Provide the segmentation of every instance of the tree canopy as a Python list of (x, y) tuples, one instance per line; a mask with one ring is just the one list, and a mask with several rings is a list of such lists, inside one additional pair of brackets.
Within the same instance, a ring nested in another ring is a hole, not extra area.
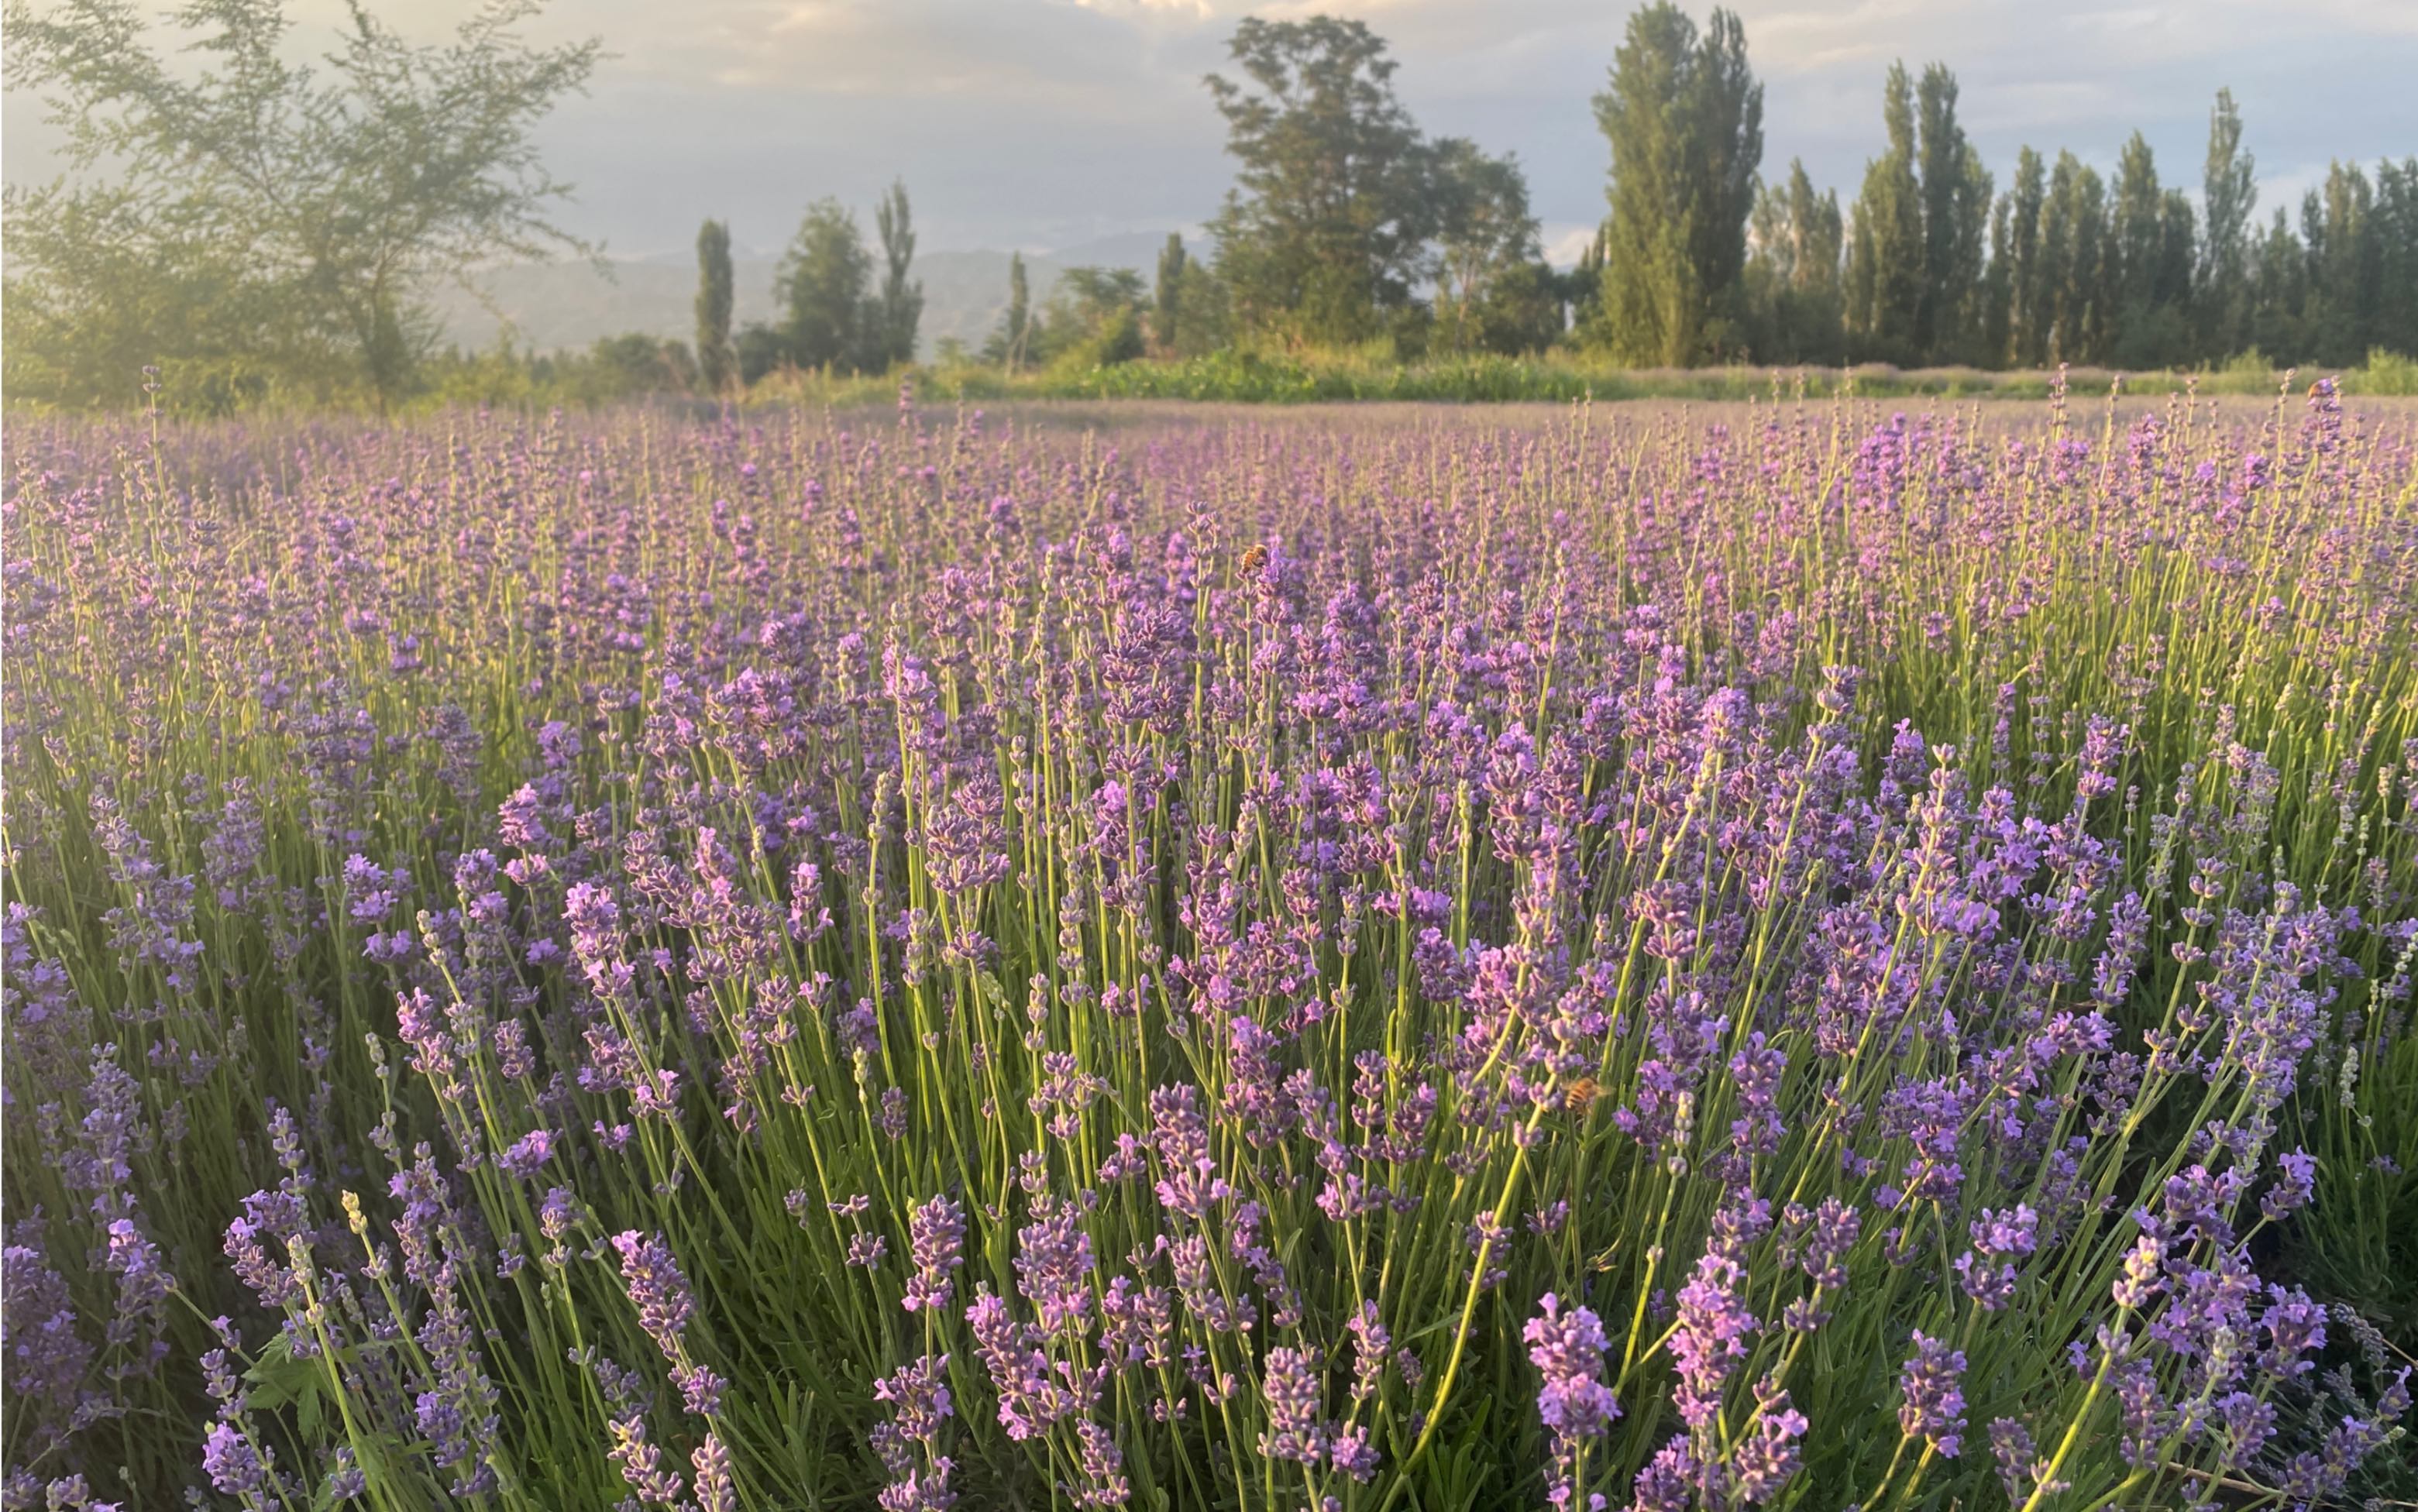
[[(320, 393), (358, 386), (385, 405), (402, 392), (433, 334), (422, 310), (429, 290), (448, 281), (468, 283), (493, 259), (591, 251), (551, 215), (571, 190), (542, 163), (531, 130), (565, 96), (582, 88), (599, 55), (597, 41), (534, 47), (516, 29), (540, 10), (539, 0), (487, 0), (442, 44), (410, 44), (354, 0), (338, 44), (314, 64), (292, 61), (286, 0), (189, 0), (169, 14), (204, 67), (173, 67), (130, 0), (67, 0), (46, 8), (8, 0), (8, 82), (43, 94), (73, 172), (50, 185), (8, 194), (11, 277), (7, 340), (10, 389), (28, 383), (57, 403), (92, 403), (139, 381), (130, 353), (207, 377)], [(153, 295), (127, 299), (132, 281), (151, 284)]]

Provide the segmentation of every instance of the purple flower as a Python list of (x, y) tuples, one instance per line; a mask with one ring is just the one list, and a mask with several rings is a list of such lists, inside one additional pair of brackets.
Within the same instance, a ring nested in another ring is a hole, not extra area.
[(1943, 1340), (1931, 1338), (1918, 1330), (1912, 1335), (1917, 1352), (1904, 1364), (1898, 1379), (1902, 1400), (1899, 1416), (1902, 1430), (1910, 1437), (1921, 1437), (1943, 1457), (1956, 1459), (1961, 1452), (1966, 1405), (1960, 1382), (1967, 1360), (1963, 1351), (1951, 1350)]
[(1079, 1331), (1087, 1321), (1092, 1299), (1093, 1247), (1079, 1213), (1070, 1206), (1063, 1205), (1018, 1231), (1018, 1253), (1014, 1262), (1020, 1294), (1036, 1308), (1043, 1332), (1053, 1335), (1071, 1328)]
[(909, 1312), (946, 1306), (953, 1293), (950, 1274), (962, 1263), (965, 1219), (963, 1207), (952, 1199), (938, 1196), (911, 1209), (909, 1225), (910, 1259), (914, 1271), (902, 1298), (902, 1307)]
[(675, 1257), (660, 1235), (643, 1236), (636, 1230), (625, 1230), (612, 1238), (612, 1245), (620, 1257), (621, 1275), (633, 1305), (638, 1309), (640, 1326), (669, 1359), (677, 1362), (681, 1357), (681, 1335), (695, 1312), (695, 1301)]
[(259, 1495), (268, 1485), (268, 1472), (250, 1441), (232, 1425), (222, 1421), (214, 1424), (206, 1436), (203, 1450), (203, 1465), (214, 1488), (222, 1494), (246, 1500)]
[(1562, 1312), (1559, 1298), (1549, 1292), (1539, 1299), (1539, 1314), (1523, 1326), (1530, 1361), (1544, 1377), (1538, 1398), (1540, 1418), (1557, 1440), (1569, 1441), (1598, 1436), (1621, 1412), (1610, 1387), (1603, 1382), (1603, 1358), (1608, 1343), (1599, 1317), (1584, 1306)]
[(538, 1129), (524, 1136), (497, 1156), (497, 1166), (510, 1175), (526, 1180), (535, 1176), (551, 1157), (559, 1138), (551, 1130)]
[(1259, 1440), (1260, 1452), (1272, 1458), (1314, 1466), (1325, 1456), (1326, 1441), (1320, 1415), (1323, 1389), (1313, 1358), (1308, 1352), (1281, 1346), (1269, 1350), (1263, 1379), (1269, 1428)]
[(1768, 1503), (1784, 1489), (1802, 1464), (1799, 1442), (1810, 1428), (1808, 1418), (1792, 1408), (1787, 1391), (1766, 1382), (1758, 1383), (1756, 1415), (1732, 1452), (1729, 1482), (1737, 1500), (1751, 1504)]
[(2313, 1195), (2318, 1167), (2317, 1160), (2301, 1148), (2277, 1156), (2279, 1173), (2276, 1180), (2261, 1199), (2261, 1214), (2272, 1222), (2305, 1205)]
[(1691, 1280), (1678, 1292), (1678, 1320), (1668, 1346), (1679, 1376), (1677, 1401), (1682, 1417), (1691, 1428), (1704, 1429), (1719, 1413), (1723, 1385), (1747, 1352), (1746, 1339), (1759, 1325), (1745, 1306), (1741, 1291), (1744, 1268), (1725, 1251), (1714, 1247), (1701, 1257)]

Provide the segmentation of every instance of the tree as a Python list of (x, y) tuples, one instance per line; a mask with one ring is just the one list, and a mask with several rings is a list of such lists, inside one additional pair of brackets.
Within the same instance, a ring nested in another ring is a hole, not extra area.
[(2104, 254), (2105, 203), (2104, 185), (2096, 171), (2082, 163), (2069, 151), (2061, 151), (2050, 175), (2043, 215), (2042, 238), (2048, 337), (2043, 361), (2090, 363), (2104, 359), (2111, 316), (2112, 292), (2106, 280)]
[(1213, 74), (1205, 80), (1228, 129), (1228, 150), (1238, 161), (1237, 182), (1210, 228), (1217, 246), (1217, 270), (1243, 325), (1305, 340), (1349, 344), (1378, 334), (1388, 313), (1406, 305), (1421, 277), (1428, 240), (1428, 152), (1390, 83), (1395, 68), (1383, 40), (1361, 23), (1320, 16), (1302, 21), (1243, 20), (1228, 45), (1244, 83)]
[(1868, 164), (1863, 187), (1853, 208), (1847, 283), (1848, 328), (1861, 355), (1903, 363), (1921, 360), (1922, 349), (1918, 312), (1924, 296), (1923, 267), (1925, 235), (1921, 189), (1917, 167), (1917, 122), (1912, 81), (1902, 64), (1892, 64), (1885, 81), (1884, 117), (1889, 145), (1883, 156)]
[(2347, 366), (2362, 359), (2370, 343), (2372, 315), (2381, 301), (2382, 250), (2376, 236), (2373, 187), (2358, 165), (2334, 161), (2322, 185), (2307, 191), (2303, 203), (2301, 235), (2307, 268), (2303, 313), (2304, 329), (2303, 356), (2328, 366)]
[(727, 391), (737, 373), (736, 354), (731, 339), (734, 295), (734, 278), (727, 223), (708, 219), (700, 227), (697, 241), (699, 284), (696, 301), (696, 364), (705, 391), (718, 396)]
[(2043, 254), (2042, 220), (2045, 195), (2045, 164), (2040, 154), (2027, 145), (2019, 154), (2014, 181), (2005, 203), (2009, 212), (2005, 271), (2009, 303), (2007, 359), (2018, 367), (2039, 368), (2046, 362), (2052, 319), (2049, 283)]
[(1078, 368), (1106, 367), (1140, 359), (1145, 351), (1140, 319), (1144, 289), (1141, 274), (1132, 269), (1079, 267), (1065, 270), (1053, 290), (1034, 344), (1038, 360), (1060, 360)]
[(1759, 195), (1752, 221), (1750, 258), (1745, 274), (1754, 318), (1754, 351), (1759, 359), (1796, 363), (1834, 363), (1842, 357), (1841, 329), (1844, 301), (1841, 265), (1844, 228), (1835, 190), (1817, 194), (1800, 160), (1795, 160), (1785, 186), (1766, 187)]
[[(541, 164), (531, 130), (565, 94), (581, 89), (598, 55), (593, 39), (543, 50), (523, 43), (514, 26), (539, 10), (539, 0), (489, 0), (442, 45), (408, 45), (357, 4), (339, 45), (314, 65), (294, 62), (283, 0), (189, 0), (171, 15), (206, 61), (196, 73), (153, 51), (132, 0), (68, 0), (45, 13), (10, 0), (5, 13), (10, 85), (42, 90), (76, 176), (105, 169), (116, 185), (103, 189), (69, 178), (9, 199), (11, 306), (28, 293), (35, 320), (15, 326), (7, 341), (81, 342), (84, 315), (113, 326), (94, 346), (110, 354), (149, 342), (154, 359), (239, 365), (310, 388), (360, 387), (382, 407), (400, 395), (434, 336), (423, 300), (441, 283), (473, 285), (478, 269), (497, 258), (588, 248), (550, 221), (548, 209), (570, 191)], [(239, 321), (218, 310), (165, 320), (159, 306), (121, 308), (128, 287), (113, 282), (129, 258), (156, 267), (195, 297), (211, 290), (248, 315)], [(71, 347), (51, 353), (66, 398), (91, 387), (85, 358)]]
[(2250, 229), (2257, 200), (2254, 157), (2242, 148), (2242, 120), (2228, 89), (2220, 89), (2212, 112), (2203, 179), (2204, 227), (2196, 279), (2200, 295), (2200, 342), (2202, 356), (2222, 357), (2240, 349), (2245, 339), (2248, 320)]
[(1570, 330), (1582, 339), (1592, 339), (1599, 335), (1603, 272), (1609, 237), (1609, 221), (1600, 223), (1583, 249), (1570, 273), (1565, 277), (1565, 298), (1569, 307), (1569, 321)]
[(854, 371), (881, 363), (883, 345), (878, 329), (869, 333), (865, 295), (871, 264), (854, 216), (835, 200), (826, 197), (810, 207), (776, 272), (775, 298), (786, 313), (785, 332), (790, 360), (804, 368), (842, 368)]
[(2302, 314), (2308, 288), (2305, 252), (2289, 227), (2287, 211), (2279, 206), (2253, 251), (2251, 334), (2255, 345), (2282, 362), (2296, 362), (2306, 354), (2306, 326)]
[(1171, 232), (1158, 256), (1155, 292), (1154, 334), (1160, 347), (1171, 352), (1176, 348), (1181, 323), (1183, 286), (1188, 260), (1180, 233)]
[(1485, 287), (1474, 308), (1477, 346), (1484, 351), (1511, 356), (1540, 352), (1560, 340), (1567, 330), (1566, 309), (1569, 294), (1564, 280), (1541, 257), (1514, 263), (1500, 269)]
[(2149, 320), (2157, 301), (2157, 274), (2162, 240), (2163, 195), (2151, 150), (2143, 135), (2135, 130), (2120, 152), (2111, 197), (2108, 254), (2116, 299), (2119, 343), (2137, 344), (2137, 332)]
[(1012, 253), (1009, 271), (1009, 301), (1000, 327), (985, 348), (986, 359), (1001, 363), (1011, 374), (1029, 359), (1033, 333), (1027, 272), (1020, 253)]
[(2000, 195), (1994, 205), (1990, 221), (1988, 259), (1983, 278), (1978, 347), (1982, 366), (2002, 366), (2007, 362), (2012, 329), (2014, 280), (2012, 239), (2012, 211), (2011, 196)]
[(1992, 198), (1992, 179), (1956, 119), (1957, 85), (1952, 72), (1936, 62), (1925, 69), (1918, 87), (1920, 193), (1922, 220), (1922, 262), (1920, 297), (1913, 323), (1915, 346), (1926, 362), (1971, 360), (1976, 355), (1986, 228)]
[[(1437, 298), (1439, 323), (1451, 348), (1461, 352), (1484, 344), (1483, 311), (1497, 285), (1516, 269), (1532, 267), (1539, 258), (1537, 220), (1530, 210), (1525, 180), (1514, 157), (1491, 158), (1467, 140), (1453, 138), (1436, 143), (1431, 192), (1440, 247)], [(1514, 315), (1505, 330), (1530, 324)]]
[(743, 385), (752, 385), (777, 370), (795, 364), (787, 332), (783, 328), (762, 322), (751, 321), (740, 329), (734, 343), (734, 359), (740, 382)]
[(2408, 157), (2396, 162), (2389, 159), (2379, 161), (2372, 212), (2372, 231), (2378, 249), (2378, 293), (2368, 339), (2372, 346), (2409, 356), (2418, 356), (2418, 157)]
[(1734, 14), (1717, 8), (1701, 37), (1691, 20), (1668, 0), (1660, 0), (1631, 15), (1605, 90), (1594, 99), (1598, 122), (1611, 147), (1610, 207), (1598, 339), (1619, 360), (1637, 364), (1683, 365), (1704, 360), (1730, 344), (1740, 311), (1747, 229), (1762, 147), (1762, 90), (1747, 66), (1742, 27)]
[(895, 181), (877, 206), (876, 221), (886, 267), (878, 310), (869, 323), (868, 340), (875, 344), (867, 349), (877, 359), (867, 365), (884, 367), (913, 361), (924, 298), (922, 283), (907, 282), (915, 249), (910, 206), (903, 182)]

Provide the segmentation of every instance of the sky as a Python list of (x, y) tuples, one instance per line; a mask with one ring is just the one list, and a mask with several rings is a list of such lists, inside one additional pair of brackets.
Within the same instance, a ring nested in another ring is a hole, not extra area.
[[(607, 50), (586, 97), (567, 101), (540, 130), (549, 166), (579, 190), (561, 220), (617, 257), (684, 253), (701, 217), (727, 218), (741, 249), (771, 252), (788, 239), (805, 203), (830, 193), (868, 212), (894, 176), (910, 186), (923, 250), (1062, 249), (1112, 235), (1196, 229), (1214, 212), (1231, 176), (1220, 121), (1203, 86), (1239, 17), (1338, 13), (1360, 17), (1392, 44), (1399, 95), (1430, 135), (1462, 134), (1523, 163), (1549, 253), (1567, 263), (1602, 212), (1607, 153), (1590, 110), (1631, 8), (1621, 0), (556, 0), (527, 30), (533, 38), (597, 36)], [(1793, 156), (1848, 202), (1880, 140), (1880, 83), (1890, 61), (1948, 63), (1959, 78), (1963, 121), (2003, 187), (2019, 146), (2067, 147), (2106, 170), (2134, 129), (2150, 141), (2165, 182), (2196, 189), (2213, 92), (2229, 85), (2242, 109), (2261, 183), (2260, 218), (2322, 177), (2328, 160), (2418, 154), (2418, 0), (1737, 0), (1753, 69), (1766, 86), (1764, 174), (1779, 178)], [(57, 172), (56, 137), (38, 100), (9, 91), (0, 124), (0, 166), (12, 183), (40, 182)], [(369, 0), (408, 35), (436, 38), (470, 0)], [(294, 0), (305, 21), (341, 13), (331, 0)]]

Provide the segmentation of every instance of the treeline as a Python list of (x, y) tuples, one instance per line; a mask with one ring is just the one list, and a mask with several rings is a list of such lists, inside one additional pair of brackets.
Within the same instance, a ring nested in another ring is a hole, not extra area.
[[(1005, 369), (1195, 358), (1232, 346), (1264, 352), (1377, 346), (1398, 362), (1569, 350), (1613, 367), (1682, 367), (1728, 362), (2041, 368), (2064, 363), (2143, 369), (2213, 365), (2252, 351), (2282, 363), (2351, 366), (2372, 351), (2418, 352), (2418, 159), (2333, 164), (2323, 184), (2260, 223), (2255, 165), (2231, 93), (2217, 92), (2197, 199), (2165, 180), (2139, 132), (2123, 145), (2111, 180), (2070, 151), (2022, 149), (2002, 191), (1961, 125), (1957, 80), (1944, 64), (1888, 69), (1881, 96), (1882, 150), (1846, 208), (1796, 160), (1773, 181), (1763, 177), (1763, 97), (1737, 18), (1717, 9), (1704, 29), (1666, 0), (1633, 13), (1594, 111), (1609, 150), (1608, 214), (1574, 270), (1546, 265), (1521, 164), (1461, 138), (1426, 138), (1396, 94), (1385, 41), (1356, 20), (1243, 21), (1229, 45), (1236, 74), (1205, 81), (1227, 128), (1236, 181), (1207, 227), (1217, 252), (1204, 267), (1171, 236), (1154, 287), (1127, 270), (1075, 269), (1038, 313), (1018, 261), (1005, 318), (979, 357)], [(789, 254), (814, 283), (846, 283), (862, 246), (833, 235), (819, 210)], [(827, 369), (877, 372), (880, 364), (825, 357)]]
[[(1051, 392), (1155, 391), (1193, 379), (1105, 382), (1086, 376), (1145, 362), (1198, 374), (1419, 367), (1462, 373), (1485, 359), (1542, 359), (1558, 374), (1731, 364), (2176, 368), (2357, 365), (2374, 353), (2418, 354), (2418, 158), (2334, 165), (2297, 206), (2263, 206), (2240, 111), (2219, 91), (2196, 186), (2166, 176), (2136, 132), (2106, 177), (2070, 150), (2022, 150), (2001, 184), (1966, 134), (1950, 69), (1890, 67), (1880, 93), (1880, 151), (1846, 206), (1795, 161), (1766, 176), (1763, 96), (1739, 20), (1718, 8), (1702, 27), (1668, 0), (1633, 13), (1593, 111), (1607, 149), (1608, 213), (1574, 269), (1546, 263), (1522, 164), (1461, 137), (1428, 137), (1398, 97), (1385, 41), (1357, 20), (1243, 20), (1207, 87), (1236, 170), (1200, 259), (1171, 235), (1155, 271), (1081, 267), (1035, 291), (1017, 258), (999, 328), (974, 351), (941, 343), (931, 364)], [(704, 223), (693, 342), (632, 334), (572, 355), (442, 348), (427, 296), (503, 258), (589, 249), (549, 219), (567, 188), (544, 174), (530, 128), (593, 68), (595, 42), (533, 51), (494, 16), (471, 20), (446, 44), (407, 45), (365, 14), (321, 71), (281, 62), (288, 21), (277, 0), (201, 6), (198, 75), (146, 51), (131, 0), (79, 0), (44, 14), (8, 0), (10, 83), (43, 89), (82, 177), (8, 193), (9, 249), (0, 378), (11, 401), (69, 407), (164, 402), (182, 408), (483, 396), (597, 401), (651, 391), (715, 398), (882, 374), (916, 361), (923, 300), (908, 191), (895, 182), (865, 223), (834, 199), (810, 206), (777, 269), (774, 318), (736, 328), (728, 227)]]

